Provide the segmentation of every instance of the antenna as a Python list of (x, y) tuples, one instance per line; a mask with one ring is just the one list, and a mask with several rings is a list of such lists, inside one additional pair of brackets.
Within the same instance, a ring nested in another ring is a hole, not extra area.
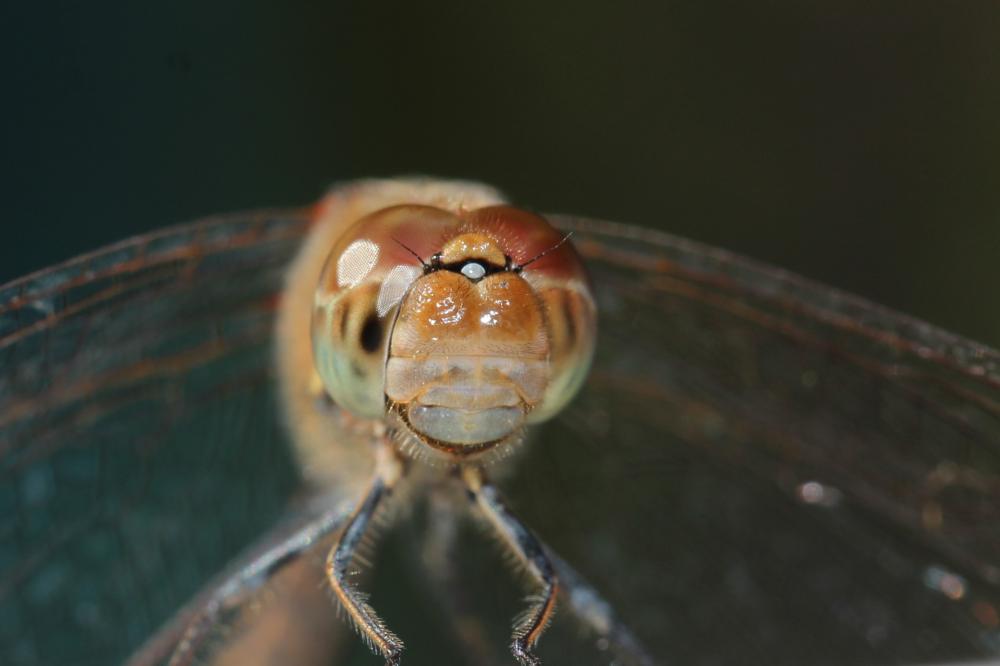
[(543, 257), (549, 253), (557, 249), (569, 240), (573, 233), (574, 232), (570, 231), (554, 245), (541, 252), (534, 257), (513, 269), (515, 272), (519, 272), (532, 263)]
[(422, 266), (427, 271), (430, 267), (416, 252), (399, 240), (395, 238), (391, 239), (402, 247), (420, 262)]

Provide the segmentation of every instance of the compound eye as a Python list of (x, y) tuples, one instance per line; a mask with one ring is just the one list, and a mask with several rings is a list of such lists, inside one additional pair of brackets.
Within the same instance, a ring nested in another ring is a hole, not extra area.
[(333, 244), (318, 280), (314, 295), (312, 336), (313, 360), (327, 393), (340, 406), (364, 418), (380, 418), (385, 412), (385, 363), (398, 305), (426, 266), (421, 256), (431, 257), (440, 238), (449, 237), (463, 223), (448, 211), (425, 206), (403, 205), (378, 210), (354, 222)]
[(386, 323), (376, 313), (376, 301), (379, 285), (374, 282), (356, 287), (331, 304), (328, 311), (328, 328), (326, 334), (341, 350), (354, 358), (355, 368), (374, 362), (367, 357), (383, 352), (384, 334)]
[(376, 304), (380, 284), (369, 282), (351, 288), (313, 311), (313, 351), (317, 369), (331, 397), (339, 404), (359, 414), (378, 416), (383, 406), (382, 389), (384, 378), (384, 358), (389, 321), (377, 315)]

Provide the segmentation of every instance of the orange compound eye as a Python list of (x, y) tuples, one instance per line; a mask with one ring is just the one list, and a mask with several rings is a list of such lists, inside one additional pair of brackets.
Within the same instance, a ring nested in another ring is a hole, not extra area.
[(348, 227), (335, 243), (326, 261), (316, 289), (313, 307), (312, 343), (316, 368), (328, 393), (335, 402), (361, 416), (380, 419), (385, 413), (384, 372), (390, 334), (400, 300), (424, 270), (421, 259), (409, 248), (417, 247), (429, 256), (439, 247), (437, 241), (426, 242), (431, 238), (445, 237), (459, 222), (447, 211), (427, 206), (404, 205), (380, 210), (365, 217)]

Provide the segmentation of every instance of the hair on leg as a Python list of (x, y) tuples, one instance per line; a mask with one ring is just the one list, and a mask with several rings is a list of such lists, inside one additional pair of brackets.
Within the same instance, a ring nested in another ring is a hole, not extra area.
[(522, 666), (538, 666), (541, 662), (532, 650), (544, 631), (553, 614), (559, 585), (554, 568), (541, 543), (519, 519), (513, 515), (502, 500), (497, 489), (487, 481), (481, 469), (467, 466), (462, 472), (462, 477), (470, 494), (491, 525), (521, 562), (540, 588), (537, 594), (529, 599), (529, 607), (516, 619), (510, 647), (511, 651)]
[(389, 497), (404, 471), (402, 464), (387, 443), (377, 449), (376, 470), (371, 484), (361, 501), (348, 519), (345, 527), (330, 550), (325, 567), (327, 580), (341, 606), (361, 637), (371, 649), (385, 658), (387, 666), (396, 666), (399, 662), (404, 646), (402, 641), (390, 630), (367, 602), (365, 596), (349, 580), (358, 549), (362, 546), (380, 505)]

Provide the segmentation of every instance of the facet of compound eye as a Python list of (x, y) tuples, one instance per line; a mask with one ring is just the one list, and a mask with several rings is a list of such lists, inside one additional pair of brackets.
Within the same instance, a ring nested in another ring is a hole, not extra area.
[(400, 301), (413, 282), (422, 272), (419, 267), (413, 266), (400, 265), (391, 269), (381, 285), (376, 305), (376, 312), (379, 318), (385, 317)]
[(481, 264), (474, 262), (469, 262), (462, 266), (461, 271), (463, 275), (471, 280), (480, 280), (486, 273), (486, 269)]

